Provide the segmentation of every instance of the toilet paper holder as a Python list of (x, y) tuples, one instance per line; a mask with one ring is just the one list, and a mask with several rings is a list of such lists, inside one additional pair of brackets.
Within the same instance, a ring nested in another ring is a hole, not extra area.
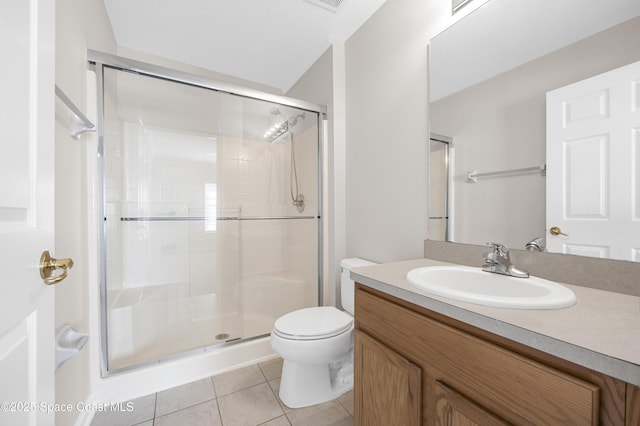
[(76, 331), (68, 324), (64, 324), (56, 329), (56, 333), (55, 340), (56, 344), (55, 349), (55, 365), (56, 370), (64, 363), (78, 354), (87, 342), (89, 338), (88, 334)]

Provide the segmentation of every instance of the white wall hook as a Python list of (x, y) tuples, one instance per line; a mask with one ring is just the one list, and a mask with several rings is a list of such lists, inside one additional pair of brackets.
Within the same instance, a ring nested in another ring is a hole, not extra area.
[(77, 355), (87, 342), (89, 337), (88, 334), (76, 331), (69, 324), (65, 324), (57, 328), (56, 333), (56, 341), (55, 354), (56, 370), (65, 362)]

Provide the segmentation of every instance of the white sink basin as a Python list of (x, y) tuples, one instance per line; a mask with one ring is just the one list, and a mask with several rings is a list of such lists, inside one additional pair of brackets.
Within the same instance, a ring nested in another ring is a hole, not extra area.
[(463, 266), (434, 266), (414, 269), (408, 272), (406, 279), (414, 287), (425, 292), (452, 299), (488, 306), (519, 309), (557, 309), (572, 306), (576, 301), (575, 294), (568, 288), (555, 282), (536, 277), (519, 278), (482, 271), (481, 268), (475, 268)]

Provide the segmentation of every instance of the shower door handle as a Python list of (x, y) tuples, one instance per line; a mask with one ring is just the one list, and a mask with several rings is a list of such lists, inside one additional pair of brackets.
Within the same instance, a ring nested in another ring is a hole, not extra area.
[[(52, 285), (64, 280), (67, 276), (68, 272), (73, 266), (73, 260), (69, 258), (63, 259), (56, 259), (52, 257), (48, 251), (44, 251), (41, 256), (39, 266), (40, 274), (45, 284)], [(54, 272), (58, 269), (62, 270), (61, 274), (54, 275)]]

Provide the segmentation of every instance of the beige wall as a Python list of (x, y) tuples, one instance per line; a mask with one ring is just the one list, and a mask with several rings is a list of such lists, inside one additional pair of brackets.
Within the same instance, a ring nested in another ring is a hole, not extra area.
[[(343, 47), (342, 43), (336, 43), (323, 54), (292, 87), (287, 93), (287, 96), (307, 100), (327, 107), (327, 133), (323, 147), (323, 192), (322, 196), (323, 204), (323, 257), (325, 261), (323, 270), (324, 284), (323, 294), (324, 304), (334, 305), (338, 302), (339, 268), (339, 261), (344, 255), (345, 242), (344, 227), (344, 221), (345, 209), (344, 202), (338, 202), (340, 194), (344, 194), (344, 126), (343, 101), (344, 85), (339, 83), (344, 82), (343, 73)], [(335, 99), (338, 99), (337, 112)]]
[[(72, 257), (75, 263), (68, 279), (56, 286), (55, 327), (68, 323), (81, 332), (89, 332), (91, 311), (89, 304), (89, 285), (87, 265), (87, 254), (86, 145), (89, 135), (81, 136), (79, 140), (72, 139), (68, 133), (68, 114), (58, 101), (56, 105), (56, 191), (55, 254), (60, 257)], [(75, 1), (71, 0), (56, 0), (56, 83), (82, 111), (87, 111), (87, 84), (86, 80), (87, 60), (86, 52), (88, 48), (114, 53), (116, 45), (102, 0)], [(80, 354), (63, 365), (56, 373), (56, 403), (74, 405), (79, 402), (85, 402), (91, 393), (89, 349), (88, 345)], [(56, 424), (73, 424), (79, 412), (56, 412)], [(89, 339), (100, 339), (92, 335)]]
[(388, 261), (422, 256), (422, 244), (427, 231), (427, 140), (428, 130), (427, 107), (427, 46), (430, 38), (486, 1), (478, 0), (452, 17), (448, 1), (388, 0), (373, 16), (346, 41), (334, 41), (331, 47), (289, 91), (287, 95), (326, 105), (329, 119), (325, 195), (327, 243), (325, 247), (327, 262), (325, 274), (329, 294), (325, 296), (325, 303), (333, 304), (334, 291), (339, 285), (339, 263), (342, 258), (357, 256), (377, 261)]
[[(389, 0), (346, 42), (335, 42), (286, 95), (326, 105), (330, 117), (329, 142), (327, 148), (328, 190), (329, 258), (336, 270), (339, 259), (354, 256), (380, 261), (423, 257), (423, 241), (427, 235), (427, 157), (428, 143), (427, 47), (429, 39), (452, 21), (449, 2), (417, 0)], [(89, 315), (99, 315), (88, 308), (88, 274), (85, 268), (87, 244), (86, 225), (85, 151), (83, 140), (75, 141), (67, 136), (66, 123), (59, 121), (56, 129), (57, 151), (56, 254), (77, 260), (73, 276), (56, 290), (56, 325), (68, 322), (81, 331), (89, 330)], [(86, 49), (90, 48), (188, 71), (275, 93), (275, 89), (256, 85), (117, 47), (101, 0), (57, 0), (57, 83), (82, 109), (86, 111)], [(91, 392), (88, 350), (64, 365), (56, 375), (58, 403), (84, 401)], [(68, 424), (77, 415), (59, 413), (58, 424)], [(335, 285), (337, 272), (333, 270), (328, 273)]]
[(428, 150), (427, 59), (428, 40), (441, 29), (450, 18), (450, 2), (415, 0), (388, 0), (346, 43), (346, 251), (348, 256), (357, 256), (380, 262), (423, 257), (423, 239), (427, 236), (427, 154)]

